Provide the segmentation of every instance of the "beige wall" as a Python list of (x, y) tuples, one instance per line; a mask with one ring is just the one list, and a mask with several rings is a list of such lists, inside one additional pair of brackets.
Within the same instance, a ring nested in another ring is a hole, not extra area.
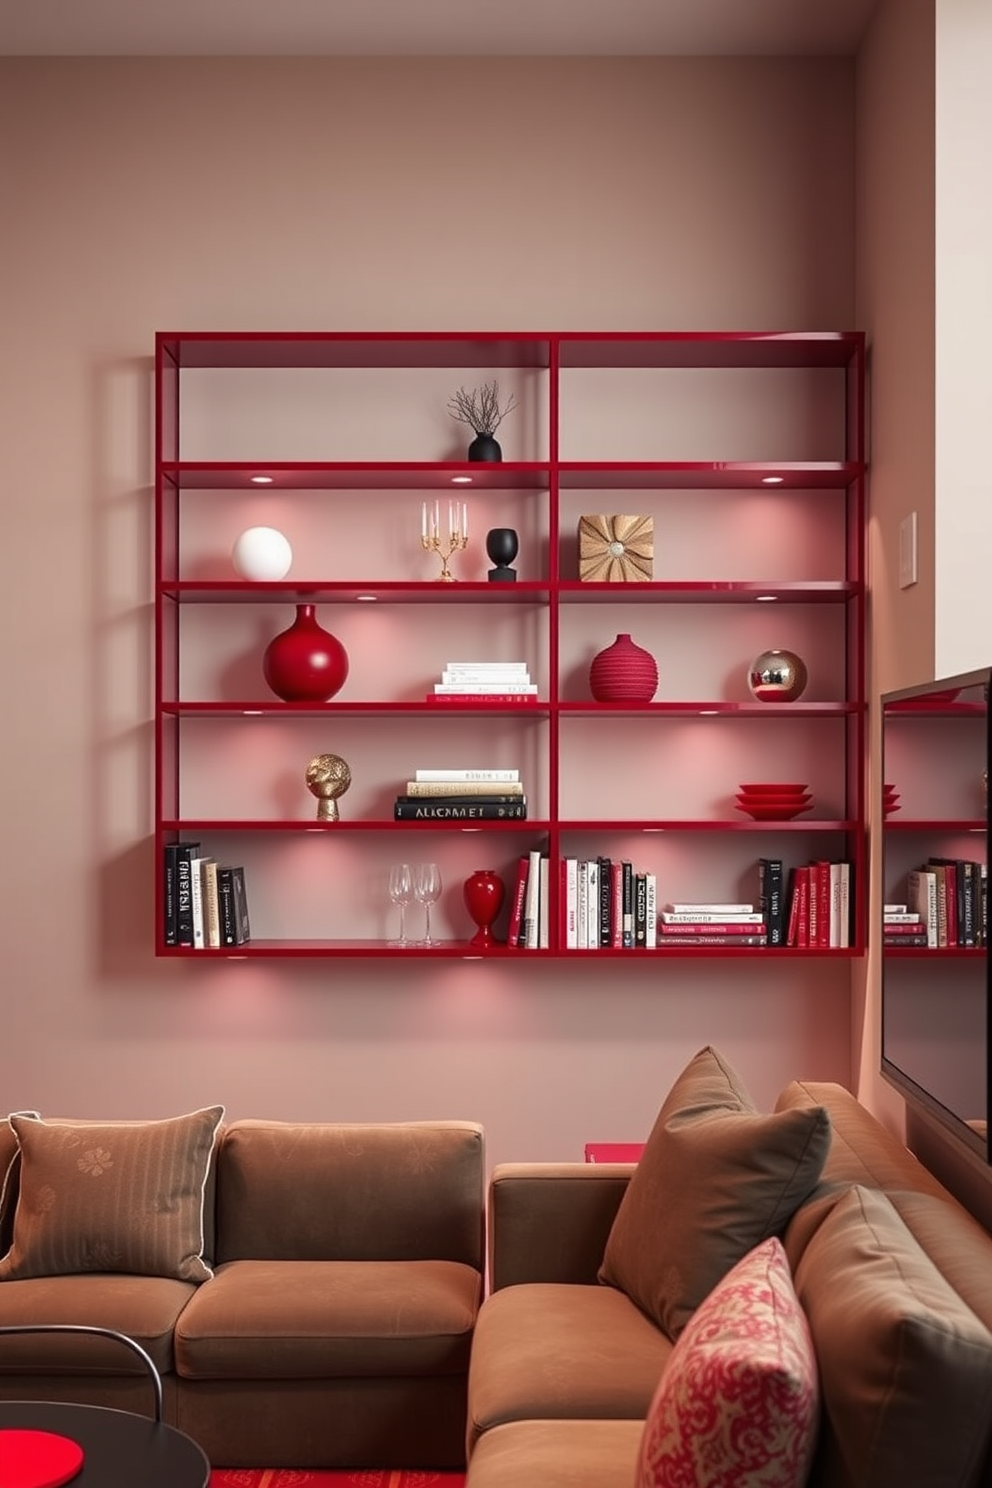
[[(870, 370), (869, 671), (872, 808), (879, 792), (880, 741), (878, 699), (881, 693), (934, 677), (934, 560), (935, 538), (934, 465), (934, 0), (881, 0), (857, 65), (857, 240), (858, 320), (867, 332)], [(877, 944), (855, 971), (853, 1020), (857, 1093), (895, 1129), (902, 1129), (903, 1102), (879, 1077), (879, 955)], [(918, 583), (906, 589), (899, 588), (899, 524), (912, 511), (917, 512), (919, 544)], [(873, 924), (876, 920), (881, 880), (879, 842), (873, 837)]]
[(949, 675), (992, 664), (992, 585), (989, 581), (989, 558), (992, 553), (992, 507), (988, 463), (990, 397), (989, 348), (992, 343), (992, 199), (987, 184), (992, 174), (992, 88), (988, 85), (992, 51), (992, 9), (985, 0), (936, 0), (935, 321), (936, 423), (935, 644), (937, 675)]
[(8, 62), (0, 66), (0, 465), (3, 508), (3, 868), (0, 1105), (85, 1114), (158, 1115), (220, 1098), (234, 1115), (358, 1119), (469, 1115), (486, 1123), (491, 1158), (580, 1156), (584, 1140), (643, 1136), (671, 1077), (696, 1047), (713, 1040), (734, 1060), (763, 1104), (793, 1075), (850, 1080), (849, 967), (802, 961), (577, 967), (383, 962), (158, 964), (151, 955), (151, 353), (156, 329), (426, 329), (835, 328), (854, 324), (854, 67), (849, 61), (452, 61)]

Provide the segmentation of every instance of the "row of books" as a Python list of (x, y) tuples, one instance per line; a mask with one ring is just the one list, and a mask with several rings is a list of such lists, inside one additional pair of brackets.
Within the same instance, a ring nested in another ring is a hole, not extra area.
[(405, 791), (397, 796), (394, 805), (394, 820), (525, 820), (527, 816), (527, 799), (518, 769), (453, 769), (417, 769), (414, 779), (406, 782)]
[(200, 842), (181, 842), (166, 845), (164, 860), (165, 945), (202, 949), (240, 946), (251, 940), (245, 874), (243, 865), (218, 864), (214, 858), (202, 853)]
[(536, 700), (538, 688), (532, 681), (525, 661), (500, 662), (464, 661), (449, 661), (441, 674), (441, 679), (427, 696), (427, 700), (434, 702), (475, 700), (523, 703)]
[[(907, 912), (915, 914), (919, 923), (915, 938), (899, 944), (915, 944), (935, 948), (978, 947), (987, 944), (987, 871), (986, 864), (971, 860), (931, 857), (920, 868), (909, 871), (906, 888)], [(889, 935), (889, 926), (884, 926), (882, 934)]]
[[(780, 859), (761, 859), (759, 865), (760, 882), (766, 886), (769, 897), (769, 943), (801, 948), (845, 948), (851, 945), (851, 910), (852, 904), (851, 865), (847, 861), (816, 860), (788, 869), (786, 898), (774, 910), (771, 906), (777, 882), (780, 893), (784, 869)], [(781, 938), (783, 912), (785, 916), (784, 943)]]
[(616, 949), (653, 948), (656, 943), (656, 875), (636, 872), (630, 861), (598, 857), (586, 860), (565, 858), (560, 861), (560, 900), (562, 911), (561, 939), (566, 949)]

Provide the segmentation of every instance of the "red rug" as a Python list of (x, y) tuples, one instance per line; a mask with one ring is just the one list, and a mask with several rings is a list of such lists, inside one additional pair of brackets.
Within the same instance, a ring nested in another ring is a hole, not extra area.
[(464, 1473), (408, 1469), (350, 1469), (330, 1471), (311, 1469), (251, 1469), (217, 1468), (210, 1473), (209, 1488), (463, 1488), (465, 1477)]

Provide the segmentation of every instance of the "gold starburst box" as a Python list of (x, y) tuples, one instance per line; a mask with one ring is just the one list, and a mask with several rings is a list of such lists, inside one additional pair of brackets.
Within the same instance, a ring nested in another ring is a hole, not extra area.
[(580, 580), (590, 582), (625, 582), (650, 581), (653, 577), (653, 517), (643, 515), (589, 514), (580, 516), (578, 532)]

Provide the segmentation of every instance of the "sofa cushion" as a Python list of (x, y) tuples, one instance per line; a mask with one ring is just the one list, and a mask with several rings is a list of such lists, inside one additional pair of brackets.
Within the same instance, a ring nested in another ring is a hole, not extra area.
[(790, 1217), (816, 1185), (829, 1147), (831, 1121), (820, 1106), (765, 1115), (756, 1111), (738, 1075), (715, 1050), (707, 1046), (696, 1055), (676, 1081), (663, 1104), (620, 1206), (606, 1245), (598, 1280), (623, 1290), (674, 1341), (694, 1311), (730, 1268), (759, 1242), (783, 1231)]
[(5, 1117), (0, 1122), (0, 1255), (5, 1254), (10, 1245), (12, 1237), (13, 1214), (16, 1200), (17, 1177), (19, 1165), (19, 1150), (16, 1137), (9, 1118)]
[(474, 1268), (455, 1262), (236, 1261), (220, 1264), (210, 1284), (197, 1290), (178, 1322), (175, 1343), (177, 1373), (188, 1379), (215, 1380), (345, 1378), (466, 1373), (483, 1280)]
[(833, 1205), (809, 1240), (795, 1273), (795, 1288), (808, 1317), (820, 1367), (824, 1417), (812, 1483), (848, 1481), (856, 1488), (966, 1488), (976, 1482), (992, 1428), (992, 1335), (964, 1303), (914, 1239), (884, 1194), (855, 1184)]
[(631, 1488), (643, 1426), (640, 1420), (524, 1420), (497, 1426), (480, 1439), (469, 1462), (465, 1488), (589, 1488)]
[(816, 1436), (819, 1401), (817, 1366), (808, 1324), (795, 1294), (783, 1244), (774, 1236), (759, 1245), (734, 1266), (702, 1302), (679, 1337), (652, 1402), (642, 1437), (635, 1480), (636, 1488), (716, 1488), (729, 1483), (757, 1488), (803, 1488), (809, 1468)]
[(204, 1193), (210, 1159), (223, 1108), (215, 1105), (177, 1118), (145, 1122), (99, 1122), (46, 1121), (18, 1114), (10, 1118), (20, 1149), (19, 1192), (14, 1216), (12, 1243), (0, 1262), (0, 1281), (85, 1272), (121, 1272), (199, 1282), (213, 1274), (204, 1260)]
[[(170, 1373), (174, 1368), (173, 1335), (178, 1317), (197, 1289), (196, 1284), (158, 1277), (88, 1273), (3, 1282), (0, 1313), (4, 1325), (65, 1324), (113, 1329), (134, 1339), (150, 1354), (160, 1373)], [(99, 1337), (35, 1334), (5, 1338), (0, 1356), (0, 1387), (5, 1375), (90, 1376), (145, 1374), (143, 1363), (125, 1346)]]
[(217, 1162), (217, 1261), (254, 1260), (315, 1261), (396, 1261), (438, 1259), (468, 1264), (482, 1271), (485, 1168), (483, 1127), (476, 1123), (452, 1120), (387, 1123), (294, 1123), (245, 1119), (231, 1123), (226, 1131)]
[(469, 1452), (479, 1436), (503, 1422), (531, 1419), (643, 1419), (673, 1345), (620, 1290), (592, 1285), (550, 1282), (512, 1285), (488, 1296), (480, 1311), (469, 1369), (468, 1432)]

